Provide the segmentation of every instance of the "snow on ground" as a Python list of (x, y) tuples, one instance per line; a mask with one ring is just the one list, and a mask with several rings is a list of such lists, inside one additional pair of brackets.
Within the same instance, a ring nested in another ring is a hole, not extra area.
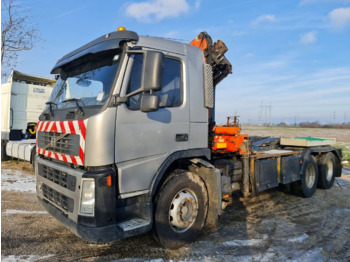
[(262, 245), (265, 239), (267, 239), (268, 236), (263, 234), (262, 239), (257, 239), (239, 240), (235, 240), (227, 241), (222, 244), (225, 246), (255, 246)]
[(49, 258), (55, 256), (53, 255), (40, 256), (36, 255), (21, 255), (17, 256), (15, 255), (12, 255), (8, 256), (3, 256), (1, 257), (1, 261), (6, 262), (29, 262), (41, 260), (49, 260)]
[(3, 190), (16, 191), (24, 192), (35, 193), (36, 189), (35, 178), (34, 176), (29, 176), (20, 171), (16, 170), (8, 169), (2, 169), (1, 172), (1, 189)]
[[(69, 231), (61, 231), (46, 243), (36, 242), (30, 245), (21, 239), (21, 230), (35, 239), (40, 239), (40, 235), (35, 236), (33, 232), (39, 232), (35, 225), (41, 227), (41, 223), (31, 223), (38, 220), (46, 221), (45, 211), (25, 211), (28, 203), (22, 202), (22, 206), (11, 206), (2, 213), (3, 219), (7, 220), (8, 233), (16, 230), (16, 235), (3, 233), (11, 241), (6, 247), (7, 256), (2, 256), (0, 260), (8, 262), (17, 261), (57, 260), (84, 260), (88, 258), (92, 261), (99, 260), (107, 261), (111, 260), (121, 262), (131, 261), (165, 262), (174, 259), (178, 261), (241, 261), (246, 262), (267, 261), (283, 261), (287, 262), (302, 261), (349, 261), (350, 255), (347, 243), (344, 239), (349, 239), (349, 218), (350, 170), (344, 168), (342, 178), (336, 178), (334, 188), (328, 191), (318, 190), (315, 197), (307, 199), (300, 198), (274, 191), (260, 195), (253, 200), (247, 200), (242, 208), (236, 207), (227, 210), (221, 218), (219, 231), (205, 235), (191, 245), (173, 253), (168, 253), (152, 242), (148, 245), (149, 238), (145, 235), (124, 240), (118, 243), (102, 245), (88, 245), (84, 242), (72, 237)], [(35, 193), (35, 179), (33, 175), (10, 169), (3, 169), (1, 172), (2, 190), (31, 193)], [(9, 255), (13, 254), (35, 254), (37, 250), (46, 250), (48, 255), (54, 252), (65, 255), (49, 255), (45, 256), (27, 255)], [(57, 224), (48, 224), (48, 230), (57, 231)], [(25, 219), (28, 224), (23, 226), (19, 219)], [(55, 244), (55, 251), (49, 249)], [(71, 250), (67, 255), (66, 250)], [(6, 203), (6, 199), (1, 202)], [(67, 243), (62, 243), (68, 239)]]
[(2, 212), (2, 215), (8, 215), (25, 214), (49, 214), (45, 211), (33, 211), (19, 210), (15, 210), (10, 209), (6, 210), (3, 214)]

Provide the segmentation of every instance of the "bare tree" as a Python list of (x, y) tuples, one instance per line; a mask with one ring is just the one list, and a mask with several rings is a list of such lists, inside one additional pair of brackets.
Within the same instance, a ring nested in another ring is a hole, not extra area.
[(36, 41), (40, 40), (39, 31), (36, 25), (33, 24), (31, 18), (28, 14), (28, 11), (16, 3), (16, 0), (2, 0), (2, 18), (1, 25), (2, 29), (1, 48), (1, 63), (2, 69), (1, 76), (6, 76), (7, 72), (2, 68), (13, 69), (17, 64), (17, 60), (19, 52), (29, 50), (33, 48)]

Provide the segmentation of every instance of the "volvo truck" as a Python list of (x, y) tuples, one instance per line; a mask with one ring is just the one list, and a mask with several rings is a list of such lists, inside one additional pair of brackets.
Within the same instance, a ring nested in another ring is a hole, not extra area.
[(120, 28), (115, 32), (106, 34), (64, 56), (53, 68), (51, 73), (59, 76), (48, 103), (39, 119), (37, 131), (37, 154), (35, 167), (38, 199), (48, 212), (78, 236), (93, 243), (102, 243), (116, 241), (153, 230), (160, 243), (167, 248), (176, 249), (194, 240), (205, 225), (215, 225), (235, 190), (245, 197), (253, 196), (261, 191), (283, 185), (290, 187), (294, 193), (310, 198), (318, 187), (327, 189), (331, 187), (336, 177), (341, 175), (341, 149), (333, 148), (331, 140), (319, 138), (294, 138), (284, 141), (279, 138), (250, 137), (242, 133), (238, 117), (229, 117), (224, 125), (216, 125), (215, 120), (215, 88), (232, 70), (231, 65), (224, 55), (228, 49), (222, 41), (213, 42), (209, 35), (203, 32), (189, 44), (152, 36), (141, 36), (134, 32)]

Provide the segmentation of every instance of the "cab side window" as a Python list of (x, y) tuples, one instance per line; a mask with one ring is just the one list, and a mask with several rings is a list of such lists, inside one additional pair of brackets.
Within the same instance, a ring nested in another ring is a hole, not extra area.
[[(164, 67), (162, 83), (162, 87), (160, 91), (153, 92), (159, 96), (159, 108), (179, 107), (182, 103), (182, 66), (181, 61), (169, 58), (164, 58)], [(141, 86), (142, 69), (143, 59), (143, 54), (135, 54), (134, 58), (134, 62), (129, 83), (127, 93), (130, 93), (140, 88)], [(132, 110), (139, 110), (140, 108), (141, 94), (138, 94), (130, 97), (128, 104), (128, 108)]]

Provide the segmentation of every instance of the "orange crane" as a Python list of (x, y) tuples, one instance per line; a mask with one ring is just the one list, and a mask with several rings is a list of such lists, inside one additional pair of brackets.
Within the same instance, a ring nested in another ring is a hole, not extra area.
[[(197, 37), (190, 42), (190, 45), (197, 46), (203, 51), (205, 62), (212, 66), (214, 88), (223, 78), (232, 73), (232, 65), (224, 55), (228, 50), (223, 41), (219, 40), (213, 43), (212, 38), (205, 32), (201, 32)], [(248, 149), (242, 147), (243, 141), (249, 139), (248, 135), (244, 134), (240, 134), (241, 129), (238, 123), (238, 116), (228, 117), (226, 125), (218, 126), (212, 123), (211, 138), (212, 143), (211, 148), (214, 153), (218, 153), (237, 152), (241, 154), (246, 154)], [(234, 119), (232, 123), (229, 122), (232, 117)]]

